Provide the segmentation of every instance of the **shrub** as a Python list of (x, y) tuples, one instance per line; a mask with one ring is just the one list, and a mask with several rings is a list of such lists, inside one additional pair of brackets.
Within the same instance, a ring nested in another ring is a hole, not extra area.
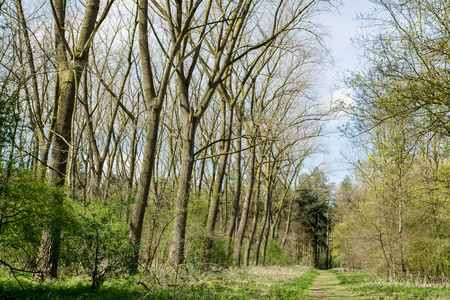
[(293, 263), (293, 259), (287, 252), (283, 251), (282, 247), (273, 239), (269, 239), (267, 245), (265, 262), (269, 265), (288, 265)]

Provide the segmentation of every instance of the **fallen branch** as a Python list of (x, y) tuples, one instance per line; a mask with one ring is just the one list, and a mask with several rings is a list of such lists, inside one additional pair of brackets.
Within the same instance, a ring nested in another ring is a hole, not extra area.
[(22, 289), (23, 290), (25, 289), (21, 283), (18, 279), (15, 274), (15, 272), (20, 272), (36, 274), (37, 273), (44, 273), (40, 271), (34, 271), (19, 269), (14, 267), (8, 263), (2, 260), (0, 260), (0, 263), (7, 267), (10, 271), (14, 278), (18, 283), (19, 285)]

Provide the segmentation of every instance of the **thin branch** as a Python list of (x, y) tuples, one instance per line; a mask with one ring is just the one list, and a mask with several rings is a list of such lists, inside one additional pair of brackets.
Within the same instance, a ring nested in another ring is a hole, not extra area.
[(243, 134), (243, 136), (239, 137), (237, 137), (229, 139), (220, 139), (216, 140), (209, 144), (203, 147), (196, 152), (195, 151), (194, 156), (196, 156), (203, 151), (217, 143), (222, 142), (230, 141), (235, 140), (241, 138), (251, 138)]
[(44, 162), (38, 157), (24, 149), (20, 148), (13, 140), (12, 142), (13, 146), (17, 149), (24, 152), (26, 154), (38, 160), (41, 164), (50, 169), (53, 171), (54, 171), (61, 175), (65, 176), (66, 175), (57, 170), (52, 167)]
[(50, 0), (51, 8), (54, 19), (59, 33), (64, 46), (68, 52), (71, 58), (72, 57), (73, 59), (73, 53), (66, 39), (65, 40), (64, 30), (61, 25), (60, 21), (57, 15), (56, 10), (54, 6), (53, 0)]
[(78, 54), (79, 57), (83, 56), (85, 51), (87, 51), (89, 48), (94, 38), (94, 37), (99, 29), (99, 28), (103, 22), (106, 18), (111, 7), (115, 0), (112, 0), (108, 2), (102, 14), (96, 24), (87, 41), (83, 47), (82, 51)]
[(260, 145), (261, 144), (265, 143), (265, 141), (261, 141), (260, 143), (253, 145), (243, 149), (229, 152), (226, 152), (218, 154), (214, 154), (212, 155), (199, 158), (195, 158), (194, 161), (195, 161), (212, 158), (221, 156), (226, 155), (233, 154), (245, 151), (251, 149)]

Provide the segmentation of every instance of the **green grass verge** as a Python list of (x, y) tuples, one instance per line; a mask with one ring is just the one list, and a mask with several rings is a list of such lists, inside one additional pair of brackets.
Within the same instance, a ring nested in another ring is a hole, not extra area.
[(210, 274), (196, 283), (192, 284), (181, 285), (173, 288), (169, 288), (154, 286), (154, 290), (147, 295), (148, 299), (244, 299), (301, 299), (312, 284), (315, 278), (318, 274), (317, 270), (311, 269), (307, 270), (300, 267), (296, 268), (290, 267), (271, 267), (265, 268), (262, 267), (258, 268), (234, 269), (215, 274)]
[(106, 281), (96, 293), (91, 293), (91, 283), (87, 277), (63, 278), (46, 282), (40, 282), (32, 281), (27, 278), (19, 276), (20, 285), (14, 278), (9, 277), (3, 277), (1, 273), (0, 278), (0, 299), (81, 299), (137, 299), (145, 295), (140, 287), (136, 286), (136, 277), (131, 276), (113, 279)]
[(450, 288), (440, 285), (429, 285), (425, 286), (421, 285), (416, 285), (411, 283), (395, 282), (387, 282), (384, 278), (359, 272), (346, 272), (334, 270), (332, 272), (336, 274), (341, 283), (347, 286), (354, 291), (360, 294), (367, 295), (372, 295), (376, 299), (450, 299)]
[[(251, 268), (223, 270), (219, 272), (205, 272), (189, 270), (189, 277), (181, 272), (177, 275), (177, 279), (155, 271), (153, 275), (143, 274), (132, 276), (124, 276), (107, 280), (96, 293), (91, 293), (89, 278), (83, 277), (64, 278), (43, 283), (30, 281), (29, 278), (19, 277), (20, 284), (12, 277), (5, 273), (0, 273), (0, 299), (256, 299), (302, 299), (318, 274), (318, 270), (299, 267), (256, 267)], [(139, 281), (143, 282), (147, 288), (142, 285), (135, 285)], [(152, 279), (159, 277), (159, 283)], [(170, 286), (170, 282), (178, 284)]]

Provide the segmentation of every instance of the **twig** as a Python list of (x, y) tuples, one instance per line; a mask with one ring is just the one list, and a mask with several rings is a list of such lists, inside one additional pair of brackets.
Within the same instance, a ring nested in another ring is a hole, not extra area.
[(136, 285), (142, 285), (148, 292), (152, 292), (151, 291), (143, 281), (140, 281), (136, 282)]
[(9, 268), (14, 278), (18, 283), (22, 290), (26, 290), (25, 289), (21, 283), (18, 279), (15, 274), (15, 271), (20, 272), (36, 274), (37, 273), (42, 273), (40, 274), (44, 273), (40, 271), (32, 271), (28, 270), (18, 269), (12, 266), (6, 262), (2, 260), (0, 260), (0, 263)]

